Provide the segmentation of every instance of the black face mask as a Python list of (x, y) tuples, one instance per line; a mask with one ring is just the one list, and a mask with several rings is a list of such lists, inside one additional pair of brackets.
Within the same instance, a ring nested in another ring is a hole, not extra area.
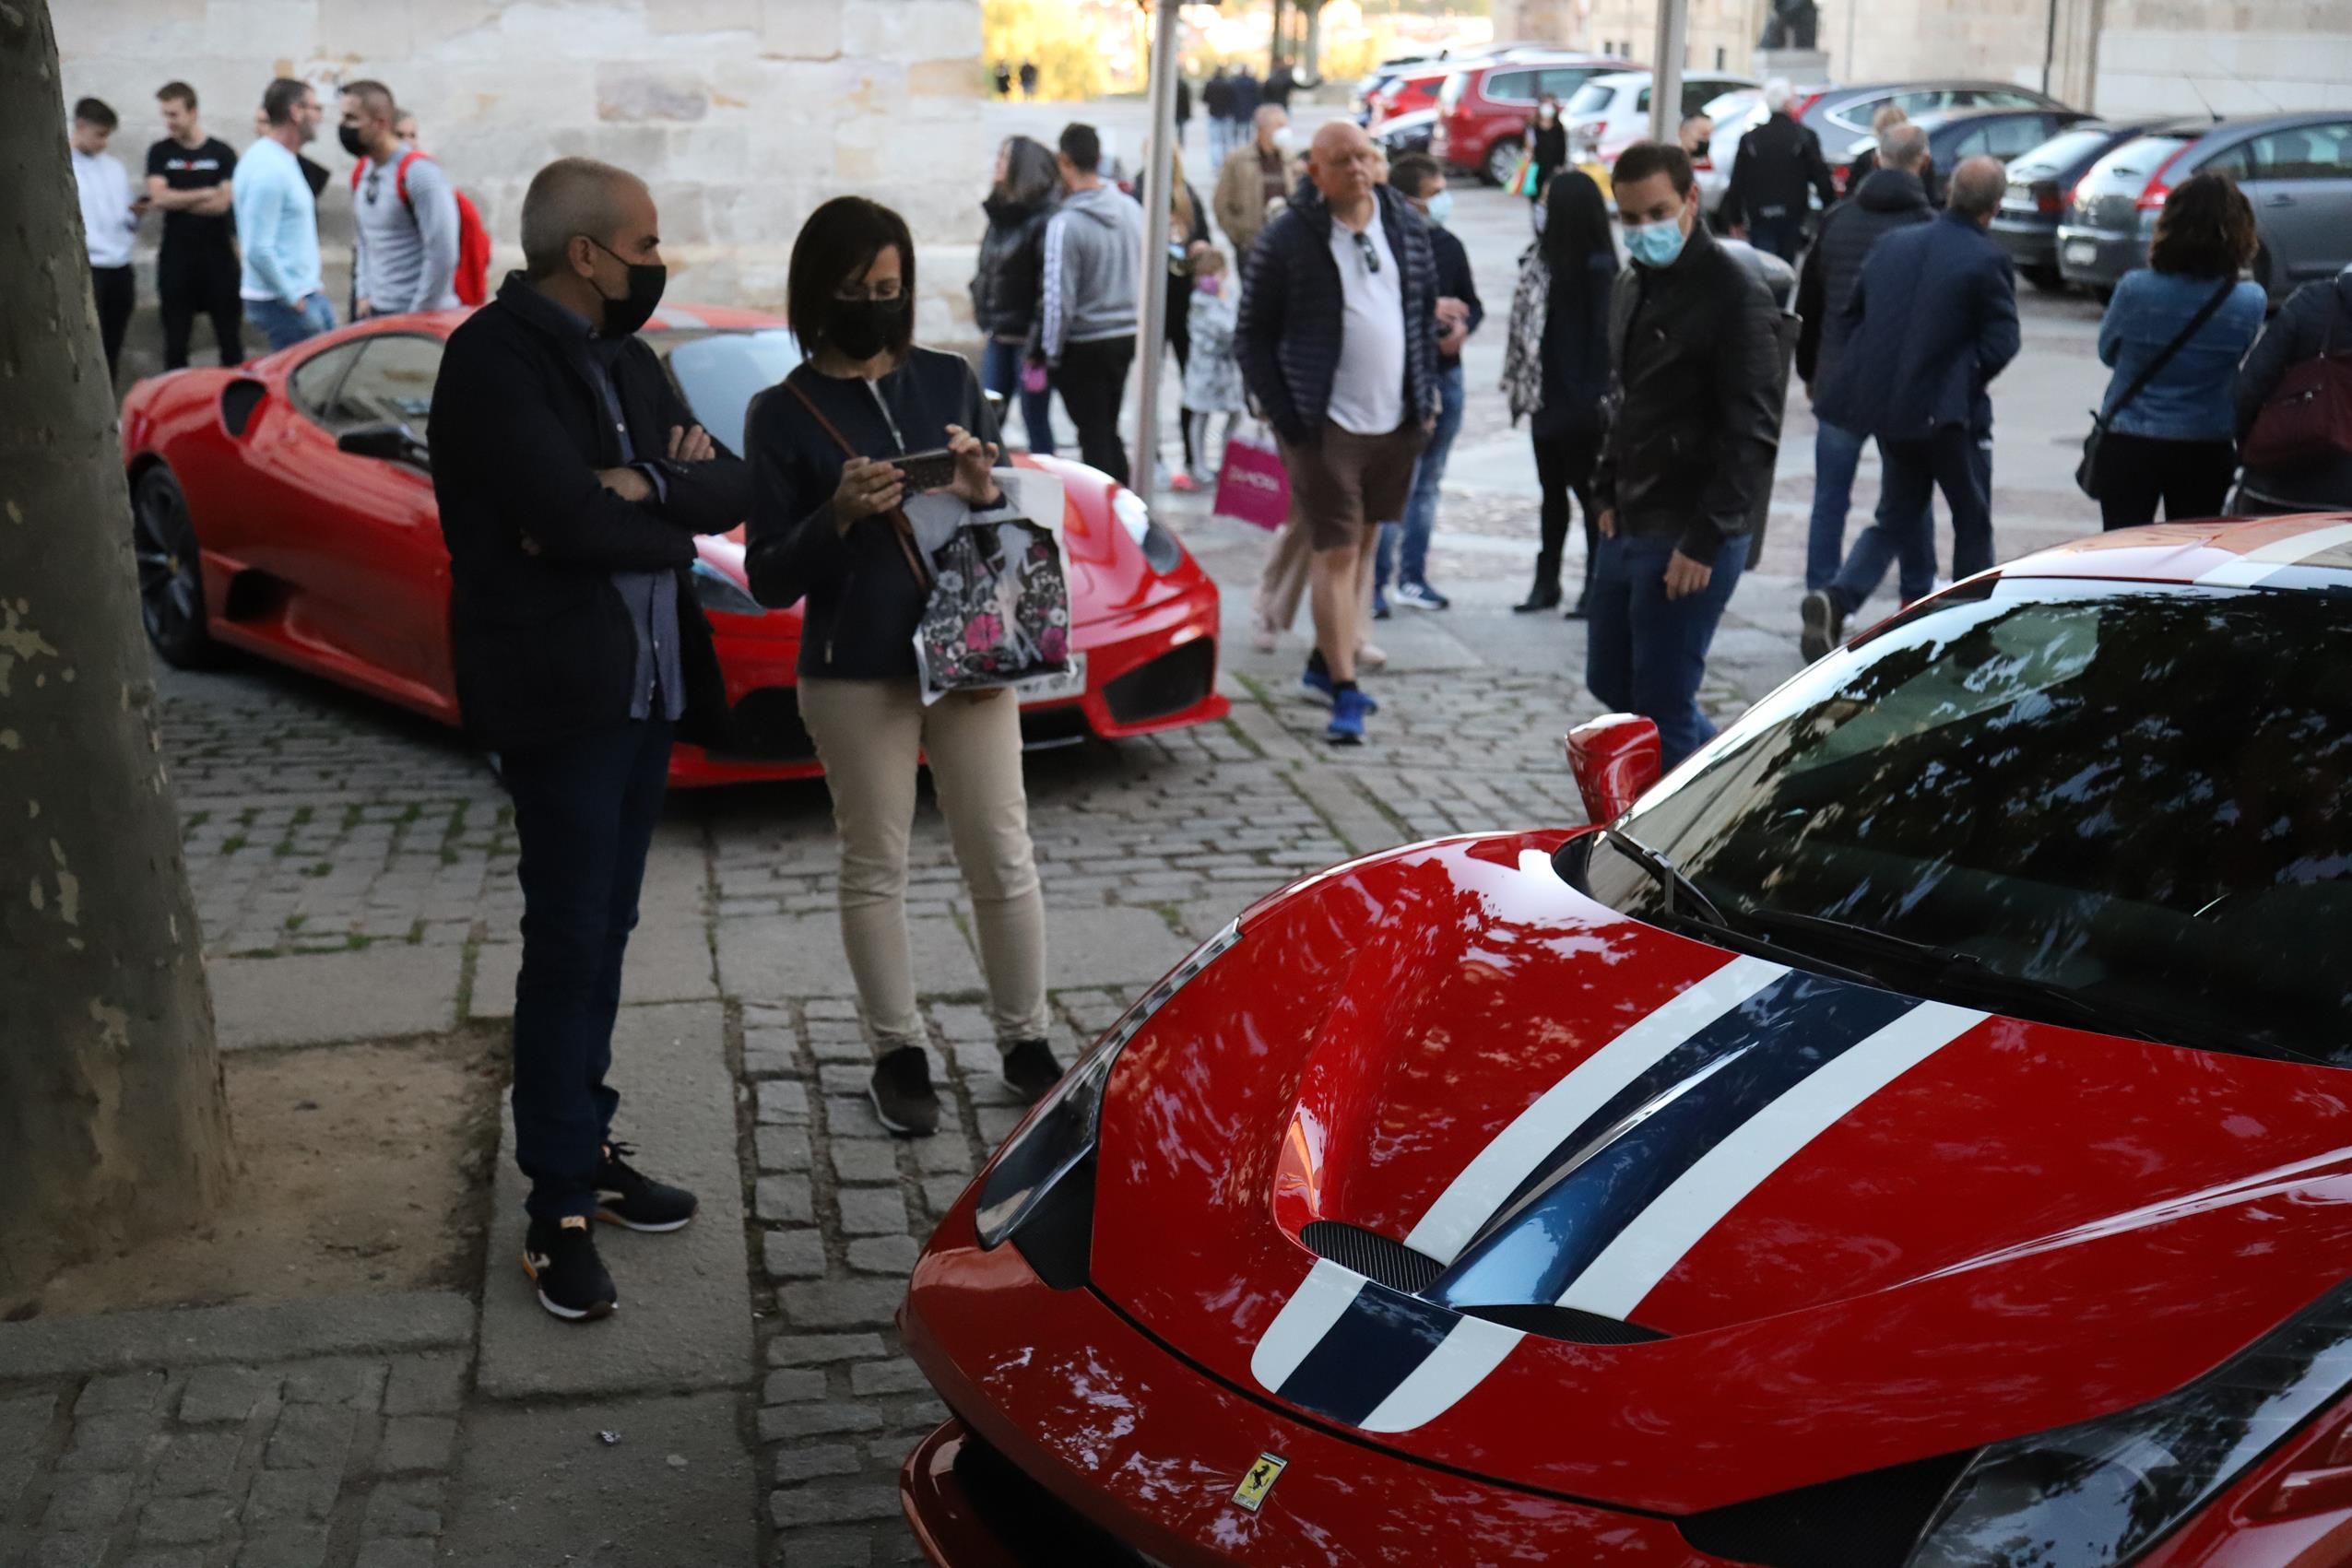
[(339, 126), (339, 141), (344, 150), (355, 159), (369, 157), (368, 150), (361, 139), (357, 127), (347, 124)]
[(619, 297), (606, 296), (598, 287), (599, 297), (603, 299), (603, 320), (599, 330), (607, 337), (632, 336), (644, 325), (657, 308), (666, 288), (667, 267), (656, 264), (630, 263), (593, 238), (590, 242), (625, 265), (628, 279), (625, 292)]
[(892, 300), (833, 301), (825, 341), (852, 360), (865, 361), (874, 358), (891, 348), (909, 301), (903, 296)]

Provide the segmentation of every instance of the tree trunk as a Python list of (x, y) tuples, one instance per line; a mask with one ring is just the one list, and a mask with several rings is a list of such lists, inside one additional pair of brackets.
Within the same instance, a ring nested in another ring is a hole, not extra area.
[(129, 501), (66, 147), (56, 47), (47, 0), (0, 0), (0, 273), (14, 292), (0, 318), (0, 1167), (6, 1171), (7, 1201), (0, 1204), (0, 1310), (36, 1293), (56, 1264), (191, 1223), (216, 1204), (231, 1173), (232, 1153), (197, 921), (184, 869), (176, 805), (161, 760), (129, 541)]
[(1301, 56), (1300, 75), (1304, 82), (1313, 84), (1320, 83), (1319, 54), (1321, 15), (1325, 0), (1301, 0), (1306, 15), (1305, 37)]
[(1271, 13), (1270, 35), (1270, 51), (1267, 70), (1270, 75), (1275, 63), (1284, 57), (1286, 53), (1284, 41), (1285, 12), (1285, 0), (1271, 0)]

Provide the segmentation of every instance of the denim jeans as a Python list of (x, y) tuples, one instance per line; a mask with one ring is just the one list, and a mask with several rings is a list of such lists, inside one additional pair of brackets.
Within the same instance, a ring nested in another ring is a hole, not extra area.
[[(1805, 585), (1808, 592), (1826, 589), (1840, 577), (1841, 564), (1847, 558), (1843, 536), (1850, 507), (1851, 490), (1866, 437), (1824, 421), (1818, 427), (1815, 449), (1815, 485), (1805, 569)], [(1936, 564), (1932, 519), (1924, 511), (1914, 519), (1895, 519), (1883, 495), (1877, 517), (1855, 540), (1851, 553), (1857, 560), (1856, 581), (1866, 579), (1872, 592), (1883, 579), (1889, 560), (1899, 560), (1899, 590), (1907, 604), (1932, 591)]]
[(1664, 574), (1678, 540), (1660, 536), (1629, 537), (1622, 535), (1601, 540), (1590, 606), (1587, 684), (1590, 690), (1612, 710), (1636, 713), (1650, 718), (1660, 729), (1662, 766), (1672, 769), (1717, 733), (1697, 704), (1696, 695), (1713, 637), (1746, 561), (1746, 539), (1727, 540), (1718, 554), (1708, 588), (1697, 594), (1672, 600), (1664, 593)]
[[(1463, 423), (1465, 406), (1465, 377), (1459, 360), (1441, 366), (1438, 380), (1441, 400), (1436, 427), (1418, 459), (1412, 482), (1412, 489), (1401, 523), (1384, 523), (1380, 529), (1377, 553), (1376, 585), (1383, 591), (1390, 584), (1392, 565), (1397, 568), (1394, 582), (1426, 585), (1426, 559), (1449, 453)], [(1401, 535), (1401, 561), (1396, 559)]]
[(523, 897), (523, 960), (514, 1001), (513, 1104), (518, 1164), (532, 1185), (526, 1207), (536, 1220), (593, 1215), (597, 1206), (596, 1176), (620, 1096), (606, 1084), (627, 942), (637, 920), (639, 894), (650, 843), (661, 808), (673, 734), (668, 722), (632, 722), (582, 737), (504, 754), (502, 770), (514, 803)]
[(1032, 393), (1022, 386), (1025, 360), (1024, 345), (989, 338), (984, 348), (981, 378), (985, 391), (1001, 394), (1010, 401), (1018, 399), (1029, 450), (1034, 455), (1051, 456), (1056, 453), (1051, 422), (1051, 388)]
[(271, 351), (282, 349), (335, 328), (336, 324), (332, 306), (322, 291), (311, 294), (295, 305), (278, 300), (244, 301), (244, 315), (262, 330)]

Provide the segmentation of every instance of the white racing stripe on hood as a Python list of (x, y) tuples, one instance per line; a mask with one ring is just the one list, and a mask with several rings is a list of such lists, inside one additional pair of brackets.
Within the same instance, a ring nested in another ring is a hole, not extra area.
[(1462, 1169), (1405, 1238), (1407, 1246), (1451, 1265), (1464, 1245), (1569, 1134), (1672, 1050), (1789, 972), (1782, 965), (1741, 955), (1668, 1001), (1588, 1056), (1517, 1117)]
[(2255, 586), (2303, 561), (2343, 544), (2352, 543), (2352, 523), (2318, 529), (2269, 542), (2201, 575), (2196, 581), (2203, 585), (2233, 586)]
[(1253, 1376), (1268, 1390), (1279, 1390), (1347, 1310), (1364, 1283), (1364, 1277), (1331, 1261), (1318, 1258), (1308, 1276), (1269, 1326), (1254, 1351), (1251, 1366)]
[(1363, 1431), (1401, 1432), (1412, 1430), (1439, 1417), (1495, 1370), (1524, 1337), (1522, 1331), (1478, 1318), (1463, 1316), (1442, 1341), (1362, 1422)]
[(1635, 1218), (1569, 1285), (1557, 1304), (1622, 1320), (1630, 1319), (1650, 1290), (1720, 1221), (1783, 1163), (1882, 1088), (1982, 1021), (1982, 1011), (1927, 1001), (1892, 1021), (1789, 1089), (1712, 1148)]

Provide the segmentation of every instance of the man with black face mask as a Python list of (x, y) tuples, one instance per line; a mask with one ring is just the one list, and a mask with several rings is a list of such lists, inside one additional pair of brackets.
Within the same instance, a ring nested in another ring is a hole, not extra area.
[(514, 1109), (518, 1162), (531, 1184), (524, 1261), (543, 1307), (567, 1321), (605, 1316), (617, 1299), (589, 1232), (591, 1217), (644, 1231), (675, 1231), (694, 1214), (693, 1196), (640, 1175), (611, 1136), (619, 1095), (605, 1084), (626, 949), (675, 734), (707, 743), (727, 709), (709, 630), (690, 584), (697, 535), (731, 530), (750, 511), (747, 467), (697, 426), (651, 349), (634, 336), (658, 306), (665, 281), (653, 198), (634, 175), (586, 159), (565, 159), (538, 172), (522, 205), (522, 246), (527, 265), (449, 337), (434, 390), (429, 428), (433, 481), (451, 562), (453, 648), (459, 697), (469, 731), (500, 757), (520, 847), (524, 954), (514, 1014)]
[(459, 257), (460, 224), (455, 195), (437, 160), (401, 143), (395, 128), (398, 117), (392, 93), (382, 83), (361, 79), (341, 88), (340, 145), (357, 160), (350, 176), (355, 226), (354, 318), (458, 307), (455, 278)]

